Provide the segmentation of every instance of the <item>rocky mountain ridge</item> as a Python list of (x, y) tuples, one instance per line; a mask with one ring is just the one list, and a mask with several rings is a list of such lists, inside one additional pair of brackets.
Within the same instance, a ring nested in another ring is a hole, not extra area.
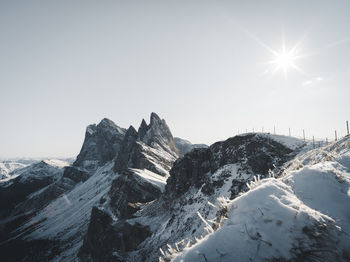
[[(153, 112), (148, 125), (144, 119), (137, 130), (131, 126), (127, 129), (119, 127), (110, 120), (104, 118), (99, 124), (87, 126), (81, 151), (72, 165), (59, 168), (52, 162), (43, 162), (36, 167), (31, 166), (28, 170), (37, 170), (30, 175), (20, 176), (7, 185), (18, 185), (25, 177), (42, 179), (45, 183), (27, 193), (4, 212), (0, 221), (0, 253), (9, 261), (48, 261), (94, 261), (98, 262), (143, 261), (196, 261), (209, 257), (215, 261), (233, 261), (229, 250), (216, 245), (215, 238), (220, 239), (221, 243), (228, 243), (220, 231), (222, 227), (230, 233), (232, 224), (244, 226), (233, 234), (244, 240), (253, 251), (246, 252), (244, 259), (262, 261), (295, 261), (302, 258), (313, 260), (314, 253), (307, 253), (310, 248), (332, 248), (338, 255), (324, 253), (325, 257), (339, 261), (347, 261), (346, 245), (347, 219), (348, 214), (337, 207), (327, 213), (313, 199), (318, 197), (301, 194), (305, 175), (293, 176), (294, 172), (300, 169), (310, 177), (309, 170), (313, 168), (327, 177), (335, 172), (330, 183), (315, 176), (305, 184), (310, 192), (313, 180), (323, 186), (336, 185), (331, 191), (343, 205), (347, 205), (348, 171), (350, 167), (348, 156), (350, 145), (347, 139), (315, 151), (306, 143), (296, 138), (258, 133), (243, 134), (215, 143), (208, 147), (204, 145), (192, 145), (185, 140), (173, 137), (165, 121)], [(281, 229), (292, 233), (288, 249), (277, 245), (281, 241), (272, 233)], [(287, 216), (290, 209), (300, 210), (300, 214), (308, 219), (295, 220), (294, 215)], [(274, 207), (283, 202), (279, 211), (268, 217), (272, 197)], [(342, 243), (338, 248), (325, 242), (326, 235), (335, 243)], [(0, 183), (0, 194), (6, 193), (6, 185)], [(268, 245), (263, 247), (267, 252), (259, 251), (261, 245)], [(314, 209), (321, 210), (325, 214), (318, 214)], [(272, 231), (268, 230), (271, 225), (277, 226)], [(324, 229), (322, 222), (326, 222), (328, 229)], [(323, 168), (309, 166), (321, 164)], [(287, 200), (299, 198), (301, 202)], [(338, 216), (342, 221), (334, 224)], [(343, 232), (336, 227), (346, 228)]]

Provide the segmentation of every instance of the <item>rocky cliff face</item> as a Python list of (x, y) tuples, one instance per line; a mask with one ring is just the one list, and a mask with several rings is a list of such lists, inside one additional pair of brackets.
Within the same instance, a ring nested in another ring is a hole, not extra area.
[[(89, 227), (82, 246), (79, 252), (79, 257), (81, 261), (124, 261), (123, 255), (115, 256), (115, 251), (121, 254), (125, 254), (137, 250), (137, 246), (152, 234), (149, 226), (145, 226), (138, 223), (134, 224), (128, 222), (128, 219), (134, 217), (135, 213), (141, 209), (143, 205), (148, 203), (160, 197), (162, 189), (145, 176), (143, 171), (139, 170), (139, 173), (130, 170), (120, 174), (113, 182), (111, 188), (107, 194), (101, 198), (100, 203), (93, 208)], [(159, 176), (159, 180), (165, 184), (165, 179)], [(153, 177), (158, 177), (154, 173)]]
[[(159, 198), (165, 187), (166, 179), (169, 175), (168, 173), (178, 156), (178, 151), (176, 147), (170, 130), (165, 121), (160, 119), (155, 113), (151, 113), (149, 126), (144, 119), (137, 131), (131, 126), (127, 131), (118, 156), (115, 161), (115, 170), (118, 174), (111, 187), (108, 194), (101, 199), (99, 205), (95, 206), (92, 213), (88, 231), (84, 239), (83, 245), (79, 252), (79, 258), (83, 261), (124, 261), (123, 255), (117, 256), (113, 255), (117, 251), (118, 254), (127, 254), (137, 249), (137, 246), (150, 236), (151, 232), (149, 226), (144, 226), (139, 223), (131, 224), (127, 221), (146, 204)], [(96, 231), (105, 236), (103, 239), (96, 237)], [(116, 219), (119, 223), (114, 223)]]
[(178, 152), (171, 132), (164, 119), (162, 121), (157, 114), (152, 113), (150, 117), (150, 125), (145, 124), (147, 123), (143, 119), (137, 132), (134, 127), (130, 126), (126, 133), (125, 138), (121, 146), (120, 153), (116, 159), (115, 164), (115, 169), (118, 173), (124, 171), (131, 167), (141, 169), (147, 169), (163, 176), (168, 176), (168, 173), (173, 163), (178, 157)]
[[(214, 173), (220, 168), (228, 164), (237, 164), (239, 167), (237, 171), (240, 174), (249, 174), (264, 177), (268, 176), (268, 171), (280, 166), (292, 157), (293, 150), (274, 140), (267, 136), (261, 136), (257, 134), (250, 134), (248, 135), (236, 136), (225, 141), (216, 143), (206, 149), (196, 149), (186, 155), (182, 158), (176, 161), (171, 171), (171, 175), (167, 182), (166, 194), (173, 197), (179, 196), (186, 192), (192, 185), (198, 189), (205, 184), (203, 189), (205, 193), (209, 194), (213, 193), (213, 188), (210, 179), (210, 174)], [(237, 180), (231, 189), (234, 195), (245, 188), (246, 178), (241, 181)]]
[(160, 148), (167, 152), (176, 156), (178, 155), (178, 150), (176, 147), (173, 137), (169, 128), (164, 119), (160, 119), (160, 117), (155, 113), (151, 113), (150, 119), (150, 123), (146, 128), (144, 119), (141, 124), (140, 129), (141, 133), (139, 133), (139, 137), (142, 142), (149, 146), (156, 148)]
[(105, 164), (106, 162), (110, 161), (118, 155), (126, 130), (118, 126), (112, 121), (106, 118), (105, 118), (97, 125), (89, 125), (86, 129), (84, 142), (80, 152), (76, 160), (73, 165), (89, 169), (94, 168), (96, 164), (101, 165)]

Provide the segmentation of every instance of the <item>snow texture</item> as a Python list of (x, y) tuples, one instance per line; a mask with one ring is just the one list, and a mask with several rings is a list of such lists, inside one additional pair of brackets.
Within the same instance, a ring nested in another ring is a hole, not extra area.
[(174, 262), (187, 261), (270, 261), (279, 259), (283, 261), (294, 259), (306, 260), (312, 258), (321, 261), (348, 261), (350, 222), (350, 136), (341, 141), (299, 156), (291, 162), (283, 177), (277, 179), (270, 178), (260, 181), (257, 186), (239, 197), (229, 202), (224, 224), (217, 231), (208, 234), (194, 245), (186, 248), (181, 252), (175, 255)]
[(63, 247), (64, 253), (57, 259), (60, 261), (71, 261), (71, 255), (76, 253), (82, 244), (82, 239), (87, 230), (89, 220), (92, 207), (99, 201), (101, 197), (107, 193), (110, 187), (112, 181), (116, 174), (113, 171), (113, 162), (110, 162), (101, 167), (86, 181), (77, 185), (74, 189), (55, 200), (30, 220), (28, 223), (21, 227), (19, 231), (27, 230), (25, 228), (31, 228), (31, 225), (38, 224), (35, 231), (32, 232), (27, 238), (28, 240), (35, 239), (58, 239), (67, 245)]

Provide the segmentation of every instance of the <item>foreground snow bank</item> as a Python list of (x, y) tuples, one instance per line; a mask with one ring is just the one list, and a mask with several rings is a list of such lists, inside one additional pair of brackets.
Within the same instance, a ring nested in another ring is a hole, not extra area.
[(173, 261), (290, 261), (298, 260), (303, 261), (350, 261), (350, 138), (348, 137), (339, 142), (310, 152), (296, 160), (297, 164), (291, 166), (299, 168), (287, 170), (286, 175), (278, 179), (271, 178), (263, 180), (253, 189), (230, 202), (224, 215), (226, 219), (221, 228), (198, 241), (194, 246), (187, 248), (175, 257)]

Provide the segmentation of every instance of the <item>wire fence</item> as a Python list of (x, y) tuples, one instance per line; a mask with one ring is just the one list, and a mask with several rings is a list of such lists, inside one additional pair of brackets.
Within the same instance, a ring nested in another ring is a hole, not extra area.
[[(298, 138), (306, 142), (312, 143), (313, 147), (320, 147), (325, 145), (329, 143), (350, 135), (349, 130), (349, 120), (345, 121), (345, 125), (346, 131), (345, 136), (339, 136), (338, 131), (334, 129), (334, 135), (331, 137), (319, 138), (315, 138), (315, 136), (314, 135), (310, 136), (307, 135), (304, 129), (302, 131), (302, 135), (295, 135), (291, 133), (291, 128), (288, 128), (288, 136)], [(261, 130), (256, 130), (254, 127), (250, 130), (254, 133), (265, 133), (277, 135), (287, 135), (276, 132), (276, 126), (273, 127), (273, 132), (271, 132), (265, 131), (264, 127), (261, 128)], [(243, 129), (241, 133), (238, 129), (238, 134), (246, 133), (250, 133), (248, 129)]]

